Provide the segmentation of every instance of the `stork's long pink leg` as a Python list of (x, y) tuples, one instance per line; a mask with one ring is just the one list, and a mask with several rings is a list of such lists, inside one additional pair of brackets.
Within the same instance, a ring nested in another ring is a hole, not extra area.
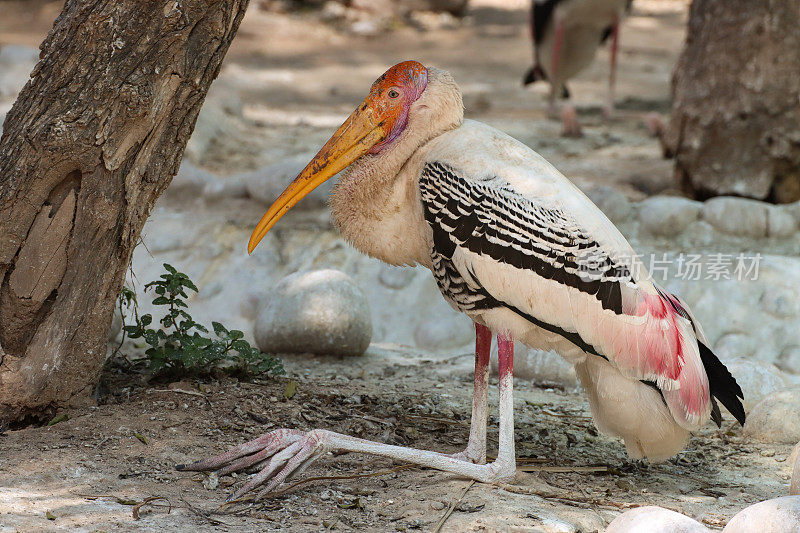
[(484, 464), (486, 460), (486, 440), (488, 385), (490, 369), (489, 365), (492, 335), (491, 331), (481, 324), (475, 323), (476, 335), (475, 356), (474, 389), (469, 440), (466, 450), (453, 455), (454, 458), (462, 459), (479, 464)]
[[(497, 459), (492, 464), (478, 464), (441, 453), (379, 443), (319, 429), (310, 431), (298, 439), (295, 430), (277, 430), (213, 459), (181, 467), (180, 470), (207, 470), (224, 467), (223, 471), (228, 472), (245, 467), (233, 468), (233, 463), (242, 464), (242, 455), (248, 451), (259, 454), (267, 450), (271, 456), (263, 466), (262, 470), (241, 487), (229, 500), (238, 498), (266, 482), (266, 487), (257, 494), (258, 499), (278, 487), (291, 476), (303, 471), (307, 466), (326, 452), (335, 450), (373, 454), (411, 463), (452, 473), (487, 483), (512, 481), (516, 472), (514, 448), (513, 397), (513, 340), (505, 334), (498, 334), (500, 376), (499, 395), (499, 447)], [(280, 450), (275, 453), (276, 443), (280, 443)]]
[(603, 111), (606, 118), (610, 117), (614, 110), (615, 100), (615, 88), (616, 78), (617, 58), (619, 35), (619, 19), (617, 16), (612, 24), (611, 39), (609, 80), (608, 91), (608, 98), (607, 103)]

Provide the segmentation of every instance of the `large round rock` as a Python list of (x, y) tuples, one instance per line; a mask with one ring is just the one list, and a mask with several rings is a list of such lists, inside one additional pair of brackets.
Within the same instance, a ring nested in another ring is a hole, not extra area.
[(255, 330), (256, 343), (260, 350), (269, 353), (303, 353), (349, 355), (362, 355), (371, 341), (372, 327), (369, 305), (363, 293), (353, 280), (344, 273), (333, 269), (291, 274), (282, 279), (268, 296), (256, 319)]

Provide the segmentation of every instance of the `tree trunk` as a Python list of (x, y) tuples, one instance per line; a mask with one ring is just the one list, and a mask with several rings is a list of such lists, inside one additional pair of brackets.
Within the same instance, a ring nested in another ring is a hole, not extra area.
[(11, 422), (30, 416), (42, 418), (60, 407), (87, 401), (103, 366), (112, 311), (139, 235), (155, 201), (174, 177), (201, 106), (246, 10), (248, 0), (69, 0), (41, 47), (41, 59), (5, 120), (0, 146), (0, 421)]
[(665, 152), (675, 157), (675, 175), (681, 187), (691, 195), (702, 199), (717, 195), (736, 195), (784, 203), (800, 199), (800, 58), (800, 2), (796, 0), (694, 0), (691, 7), (686, 45), (673, 74), (673, 106), (671, 120), (664, 139)]

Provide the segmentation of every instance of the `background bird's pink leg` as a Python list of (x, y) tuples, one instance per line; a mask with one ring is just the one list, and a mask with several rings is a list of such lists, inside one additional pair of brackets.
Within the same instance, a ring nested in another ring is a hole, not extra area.
[(554, 37), (550, 73), (550, 80), (551, 88), (549, 98), (549, 102), (548, 113), (550, 117), (556, 117), (556, 106), (555, 102), (557, 94), (561, 91), (561, 84), (559, 81), (559, 67), (564, 31), (564, 25), (562, 21), (556, 18), (554, 26)]
[(610, 66), (607, 104), (603, 110), (605, 118), (609, 118), (613, 112), (615, 103), (615, 86), (616, 78), (617, 58), (619, 35), (619, 19), (617, 16), (612, 24), (610, 58)]
[(470, 430), (469, 440), (466, 450), (453, 455), (453, 457), (470, 461), (481, 465), (486, 462), (486, 442), (488, 386), (490, 369), (489, 364), (492, 336), (491, 330), (481, 324), (475, 323), (476, 335), (475, 356), (474, 389)]

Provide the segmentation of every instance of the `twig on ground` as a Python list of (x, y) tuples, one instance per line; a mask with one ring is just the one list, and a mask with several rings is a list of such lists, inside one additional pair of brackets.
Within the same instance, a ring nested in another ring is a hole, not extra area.
[(163, 507), (163, 505), (158, 505), (152, 504), (152, 502), (162, 500), (166, 501), (168, 506), (168, 513), (170, 513), (172, 508), (171, 503), (168, 498), (161, 496), (153, 496), (145, 499), (141, 502), (133, 506), (132, 511), (132, 515), (135, 520), (138, 520), (140, 517), (140, 511), (143, 506), (149, 504), (158, 507)]
[(179, 389), (148, 389), (146, 393), (163, 393), (161, 392), (170, 393), (179, 393), (197, 396), (201, 397), (207, 400), (207, 398), (205, 394), (199, 392), (191, 391), (183, 389)]
[(458, 499), (452, 502), (446, 512), (439, 521), (434, 529), (434, 533), (440, 533), (441, 529), (446, 521), (450, 516), (454, 510), (457, 505), (458, 505), (469, 490), (475, 483), (475, 480), (471, 480), (462, 492)]

